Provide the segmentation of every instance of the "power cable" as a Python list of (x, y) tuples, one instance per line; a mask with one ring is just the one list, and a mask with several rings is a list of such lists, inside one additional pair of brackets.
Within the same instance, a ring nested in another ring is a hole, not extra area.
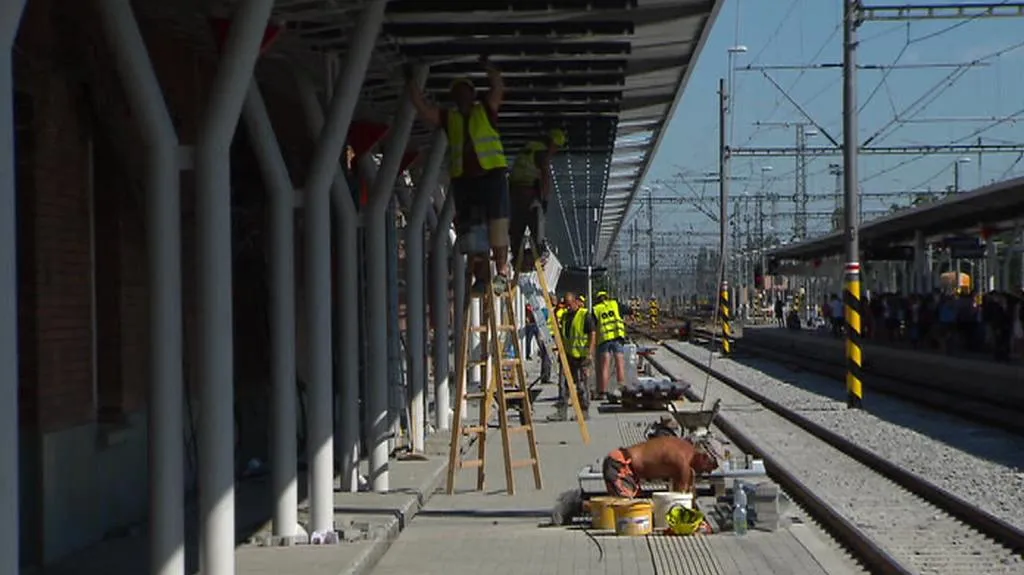
[(1018, 156), (1016, 160), (1011, 164), (1007, 170), (1003, 172), (999, 179), (1003, 180), (1007, 179), (1010, 174), (1014, 171), (1017, 165), (1021, 163), (1022, 159), (1024, 159), (1024, 152), (1021, 152)]
[(860, 114), (873, 99), (883, 85), (898, 63), (910, 46), (909, 35), (910, 23), (906, 22), (907, 38), (904, 44), (890, 65), (884, 71), (875, 87), (865, 100), (858, 108), (857, 113)]
[[(927, 34), (911, 40), (911, 43), (915, 43), (942, 35), (948, 32), (973, 22), (987, 13), (983, 12), (979, 12), (972, 17), (960, 21), (947, 27), (932, 33)], [(1003, 0), (998, 6), (1006, 5), (1010, 0)]]
[[(888, 130), (894, 125), (899, 124), (904, 120), (913, 118), (923, 111), (940, 96), (960, 79), (970, 69), (970, 65), (976, 64), (1002, 55), (1024, 47), (1024, 41), (1022, 41), (975, 59), (956, 68), (904, 109), (901, 113), (896, 115), (892, 120), (880, 128), (861, 145), (866, 146), (876, 140), (883, 140), (897, 130)], [(911, 112), (915, 107), (916, 111)]]
[[(950, 144), (958, 144), (975, 137), (997, 126), (1012, 120), (1017, 116), (1024, 114), (1024, 108), (1021, 109), (1010, 116), (999, 119), (960, 138), (953, 140)], [(935, 154), (931, 152), (912, 157), (895, 165), (875, 173), (860, 180), (859, 185), (885, 174), (890, 173), (895, 170)]]

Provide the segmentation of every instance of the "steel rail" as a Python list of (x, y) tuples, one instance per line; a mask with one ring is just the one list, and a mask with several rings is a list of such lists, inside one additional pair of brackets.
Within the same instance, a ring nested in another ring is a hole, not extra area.
[(765, 407), (771, 411), (909, 491), (1015, 552), (1024, 552), (1024, 531), (972, 504), (957, 495), (853, 442), (845, 437), (822, 426), (729, 376), (690, 357), (662, 342), (662, 347), (701, 371)]
[[(908, 575), (916, 572), (880, 546), (867, 534), (819, 496), (784, 465), (760, 448), (755, 440), (739, 430), (726, 414), (719, 412), (713, 423), (744, 452), (756, 455), (764, 461), (769, 474), (777, 483), (818, 521), (872, 573), (884, 575)], [(665, 375), (672, 377), (672, 373), (659, 362), (647, 357), (648, 362)], [(701, 397), (691, 389), (685, 391), (688, 400), (701, 401)]]

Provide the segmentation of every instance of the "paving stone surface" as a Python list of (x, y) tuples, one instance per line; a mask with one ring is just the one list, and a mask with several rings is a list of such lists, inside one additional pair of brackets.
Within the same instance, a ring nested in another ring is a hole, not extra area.
[[(591, 444), (583, 445), (576, 422), (538, 423), (538, 443), (542, 460), (543, 489), (535, 490), (530, 468), (516, 469), (516, 495), (506, 495), (500, 436), (492, 433), (488, 442), (485, 490), (476, 492), (476, 470), (464, 470), (457, 475), (456, 492), (448, 497), (441, 488), (429, 501), (371, 572), (375, 575), (397, 575), (415, 572), (419, 575), (506, 574), (669, 574), (738, 575), (743, 574), (820, 575), (856, 572), (848, 558), (837, 556), (833, 546), (818, 541), (807, 525), (770, 533), (752, 533), (742, 538), (721, 534), (708, 537), (620, 537), (587, 533), (579, 529), (545, 526), (559, 493), (577, 486), (576, 474), (581, 467), (597, 461), (614, 448), (634, 442), (636, 421), (657, 419), (661, 414), (619, 415), (593, 412), (589, 424)], [(555, 392), (553, 387), (545, 391), (537, 405), (538, 422), (552, 412), (549, 400)], [(524, 436), (512, 436), (513, 460), (527, 457)]]

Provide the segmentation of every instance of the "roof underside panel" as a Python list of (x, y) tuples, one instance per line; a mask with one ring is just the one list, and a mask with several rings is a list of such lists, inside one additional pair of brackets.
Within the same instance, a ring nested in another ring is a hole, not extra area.
[[(564, 263), (572, 266), (603, 261), (651, 160), (722, 0), (391, 0), (357, 108), (357, 118), (390, 124), (403, 93), (403, 64), (420, 63), (431, 66), (425, 89), (431, 99), (448, 105), (447, 91), (453, 79), (467, 76), (483, 89), (487, 79), (478, 59), (484, 54), (502, 70), (507, 92), (498, 124), (508, 156), (512, 157), (525, 143), (558, 126), (567, 132), (569, 144), (554, 162), (556, 197), (550, 204), (548, 234)], [(295, 76), (306, 78), (325, 95), (328, 70), (337, 72), (351, 41), (352, 31), (366, 0), (276, 0), (274, 17), (286, 24), (286, 31), (262, 59), (257, 74), (265, 91), (294, 98)], [(212, 44), (204, 34), (205, 3), (140, 0), (140, 12), (147, 12), (213, 54)], [(422, 123), (417, 123), (410, 146), (425, 147), (430, 137)]]

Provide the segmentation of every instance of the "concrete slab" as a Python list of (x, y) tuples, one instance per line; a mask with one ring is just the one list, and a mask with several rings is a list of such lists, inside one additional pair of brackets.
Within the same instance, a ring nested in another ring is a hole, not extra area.
[[(929, 350), (916, 350), (905, 346), (866, 342), (864, 346), (863, 365), (869, 371), (890, 377), (917, 380), (927, 379), (930, 385), (955, 393), (962, 391), (965, 382), (971, 382), (973, 392), (991, 400), (1002, 400), (1024, 401), (1024, 387), (1012, 384), (1024, 380), (1024, 366), (997, 362), (979, 355), (944, 354)], [(749, 328), (743, 339), (766, 348), (841, 364), (845, 353), (845, 340), (832, 337), (826, 332), (798, 331), (768, 327)]]
[[(240, 483), (236, 488), (236, 518), (240, 539), (236, 554), (236, 572), (242, 575), (274, 574), (331, 575), (366, 573), (383, 554), (437, 486), (446, 468), (448, 437), (438, 435), (428, 439), (426, 449), (427, 461), (391, 461), (391, 481), (394, 491), (387, 494), (361, 493), (335, 493), (336, 522), (339, 528), (356, 526), (363, 539), (331, 546), (264, 547), (254, 544), (270, 533), (267, 519), (272, 499), (268, 478)], [(148, 572), (148, 554), (144, 525), (121, 537), (113, 538), (41, 571), (38, 575), (90, 575), (97, 573), (144, 575)], [(198, 560), (197, 522), (194, 511), (190, 511), (186, 547), (187, 573), (199, 573)], [(302, 504), (299, 515), (300, 523), (306, 519), (306, 507)], [(300, 476), (300, 485), (306, 479)]]

